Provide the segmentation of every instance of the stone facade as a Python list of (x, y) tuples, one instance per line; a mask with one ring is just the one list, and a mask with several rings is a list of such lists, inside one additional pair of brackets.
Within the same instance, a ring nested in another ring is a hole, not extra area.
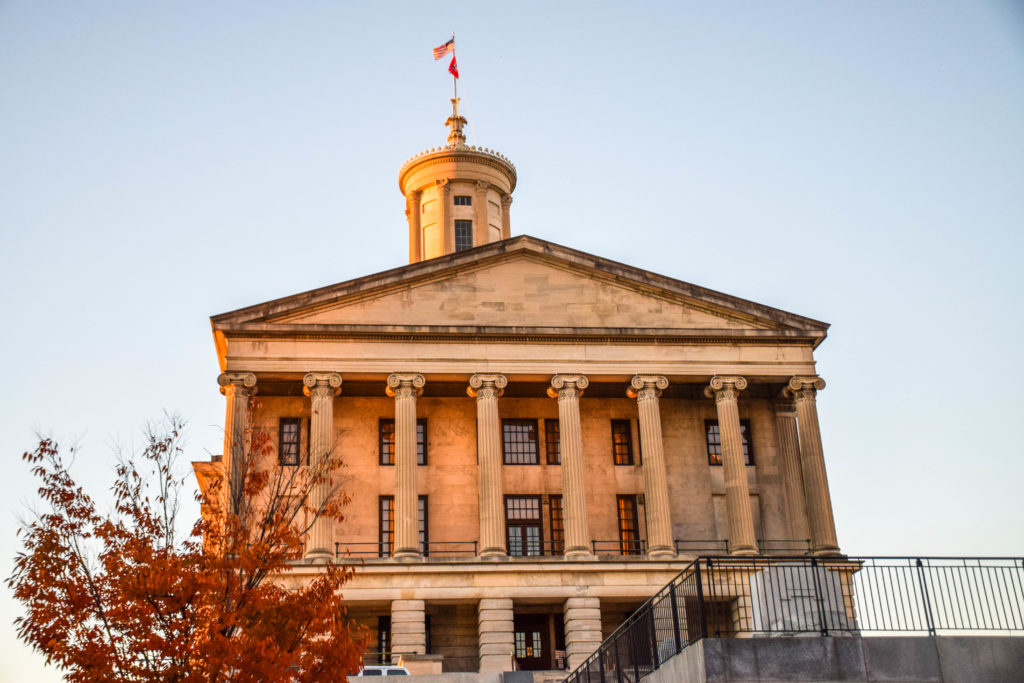
[[(354, 619), (381, 633), (381, 645), (431, 669), (489, 672), (520, 666), (547, 669), (580, 664), (620, 620), (681, 570), (697, 554), (838, 553), (816, 411), (816, 395), (825, 385), (815, 372), (814, 349), (826, 336), (826, 324), (526, 236), (508, 238), (508, 206), (516, 172), (502, 156), (465, 147), (456, 134), (454, 143), (406, 162), (400, 182), (410, 209), (410, 265), (213, 317), (212, 321), (227, 407), (225, 453), (219, 462), (195, 464), (201, 484), (231, 471), (240, 434), (251, 421), (274, 433), (283, 418), (300, 419), (304, 452), (315, 459), (334, 447), (346, 463), (339, 482), (351, 498), (343, 525), (317, 524), (309, 536), (306, 555), (282, 580), (302, 583), (322, 570), (324, 561), (359, 563), (356, 576), (344, 589)], [(426, 250), (423, 200), (468, 182), (477, 204), (434, 207), (442, 223), (462, 211), (498, 228), (467, 250), (456, 250), (445, 232)], [(250, 415), (248, 397), (256, 393), (258, 409)], [(462, 127), (449, 119), (454, 136)]]

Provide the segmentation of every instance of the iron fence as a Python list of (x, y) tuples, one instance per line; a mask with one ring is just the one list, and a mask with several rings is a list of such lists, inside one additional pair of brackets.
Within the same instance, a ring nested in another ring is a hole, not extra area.
[(646, 554), (647, 545), (645, 540), (637, 539), (616, 539), (614, 540), (592, 540), (592, 550), (594, 555), (642, 556)]
[[(421, 552), (424, 558), (432, 557), (438, 558), (476, 557), (478, 545), (477, 541), (430, 541), (421, 543)], [(385, 542), (335, 542), (335, 557), (340, 559), (361, 557), (386, 558), (390, 557), (393, 550), (392, 544)]]
[(883, 557), (866, 558), (793, 556), (764, 558), (699, 557), (623, 622), (586, 661), (571, 673), (565, 683), (634, 683), (700, 638), (738, 636), (842, 635), (882, 633), (933, 635), (945, 633), (1024, 634), (1024, 558), (929, 558)]

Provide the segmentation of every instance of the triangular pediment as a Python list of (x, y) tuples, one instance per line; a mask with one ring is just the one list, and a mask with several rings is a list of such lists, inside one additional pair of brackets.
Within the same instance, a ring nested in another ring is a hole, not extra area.
[(427, 325), (492, 327), (505, 326), (536, 328), (626, 328), (735, 329), (743, 327), (768, 327), (762, 321), (738, 319), (727, 311), (702, 309), (656, 291), (643, 291), (628, 283), (609, 281), (592, 273), (577, 271), (521, 253), (498, 261), (447, 273), (443, 276), (364, 296), (349, 297), (316, 309), (276, 316), (268, 322), (327, 325)]
[(349, 329), (355, 326), (386, 327), (396, 332), (404, 329), (459, 329), (574, 330), (613, 334), (615, 330), (686, 331), (700, 333), (801, 333), (823, 338), (828, 325), (529, 237), (523, 236), (275, 301), (214, 317), (214, 327), (223, 329), (245, 327), (303, 329)]

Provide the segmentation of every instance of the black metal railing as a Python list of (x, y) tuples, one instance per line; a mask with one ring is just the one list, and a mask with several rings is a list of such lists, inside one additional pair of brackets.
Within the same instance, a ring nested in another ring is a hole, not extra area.
[(336, 558), (354, 557), (386, 557), (389, 553), (389, 544), (376, 542), (335, 542), (335, 554)]
[(756, 543), (761, 554), (786, 554), (791, 555), (806, 554), (810, 554), (812, 549), (810, 539), (759, 539)]
[[(421, 551), (424, 557), (444, 558), (463, 557), (473, 557), (477, 555), (477, 541), (431, 541), (421, 544)], [(335, 557), (340, 558), (363, 558), (370, 557), (385, 558), (390, 557), (393, 549), (391, 543), (373, 542), (335, 542)]]
[(675, 539), (674, 544), (675, 550), (678, 554), (703, 555), (708, 555), (727, 554), (729, 550), (729, 543), (727, 539)]
[(424, 544), (423, 553), (425, 557), (474, 557), (478, 554), (477, 549), (478, 545), (477, 541), (431, 541)]
[(642, 556), (646, 554), (646, 550), (647, 546), (646, 541), (639, 539), (618, 539), (614, 540), (592, 540), (592, 550), (594, 555)]
[(530, 540), (524, 543), (508, 546), (506, 550), (510, 557), (514, 559), (536, 557), (556, 557), (564, 555), (565, 545), (565, 541), (552, 541)]
[(635, 683), (693, 642), (705, 637), (727, 637), (742, 634), (779, 635), (884, 632), (929, 635), (970, 632), (981, 634), (1024, 634), (1024, 558), (910, 558), (906, 557), (836, 558), (794, 556), (765, 558), (699, 557), (623, 622), (586, 661), (571, 673), (564, 683)]

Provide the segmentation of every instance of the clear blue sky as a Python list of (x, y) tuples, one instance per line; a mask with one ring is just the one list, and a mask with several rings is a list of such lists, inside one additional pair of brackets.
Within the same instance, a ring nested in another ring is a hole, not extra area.
[[(190, 456), (220, 451), (223, 405), (208, 315), (404, 264), (407, 236), (396, 170), (408, 156), (443, 142), (451, 79), (429, 51), (455, 31), (470, 142), (501, 150), (519, 167), (512, 233), (532, 235), (834, 324), (817, 357), (828, 386), (818, 403), (840, 541), (845, 551), (862, 554), (1024, 554), (1020, 491), (1024, 476), (1022, 325), (1024, 196), (1024, 7), (1020, 2), (564, 3), (467, 4), (186, 2), (7, 2), (0, 2), (0, 294), (3, 298), (1, 450), (6, 463), (0, 487), (8, 510), (0, 535), (0, 571), (9, 574), (16, 522), (33, 485), (19, 456), (39, 429), (79, 441), (78, 475), (100, 492), (111, 474), (111, 442), (130, 440), (142, 423), (168, 409), (190, 417)], [(5, 589), (0, 597), (0, 680), (48, 680), (38, 657), (16, 644), (10, 623), (18, 610)]]

